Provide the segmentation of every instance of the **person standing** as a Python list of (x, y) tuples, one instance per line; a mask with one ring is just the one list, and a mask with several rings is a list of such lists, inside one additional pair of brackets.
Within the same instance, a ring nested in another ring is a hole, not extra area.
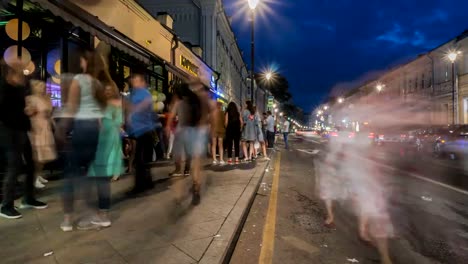
[(154, 120), (155, 114), (153, 108), (152, 96), (148, 89), (144, 74), (133, 74), (131, 78), (132, 90), (129, 100), (130, 105), (130, 112), (128, 119), (129, 135), (136, 140), (135, 153), (135, 184), (133, 188), (128, 194), (137, 194), (154, 187), (150, 171), (149, 164), (152, 160), (154, 139), (153, 138), (153, 132), (156, 127)]
[(119, 95), (118, 89), (114, 83), (105, 84), (105, 93), (107, 100), (106, 105), (101, 123), (101, 128), (99, 134), (99, 139), (97, 147), (96, 156), (89, 169), (88, 176), (93, 179), (96, 183), (98, 194), (98, 209), (97, 217), (92, 220), (92, 224), (102, 227), (108, 227), (112, 224), (108, 216), (108, 212), (111, 204), (111, 194), (110, 179), (116, 175), (123, 173), (123, 166), (122, 143), (120, 132), (123, 121), (122, 104)]
[(267, 116), (266, 121), (266, 128), (267, 134), (268, 148), (274, 148), (275, 134), (275, 120), (271, 112), (272, 111), (267, 111), (268, 118)]
[(242, 124), (239, 111), (237, 106), (233, 101), (228, 104), (227, 110), (225, 115), (226, 137), (227, 150), (228, 160), (228, 164), (233, 164), (232, 157), (232, 151), (234, 145), (235, 157), (235, 164), (239, 164), (240, 144), (241, 132)]
[(218, 146), (218, 150), (220, 158), (219, 163), (221, 165), (225, 165), (226, 163), (223, 156), (224, 152), (223, 141), (226, 133), (225, 122), (225, 113), (222, 108), (222, 103), (217, 101), (216, 105), (216, 109), (213, 116), (212, 121), (211, 127), (212, 133), (212, 140), (211, 149), (213, 161), (213, 165), (219, 164), (216, 158), (216, 146)]
[(263, 160), (270, 160), (267, 155), (266, 147), (266, 143), (265, 138), (262, 127), (263, 122), (262, 118), (258, 112), (257, 113), (256, 108), (255, 106), (254, 108), (256, 112), (255, 114), (256, 116), (255, 117), (257, 124), (256, 128), (257, 130), (257, 141), (259, 142), (260, 146), (263, 156)]
[(244, 162), (251, 162), (254, 151), (254, 143), (257, 137), (257, 130), (256, 128), (257, 124), (256, 120), (254, 107), (251, 101), (246, 101), (246, 108), (242, 114), (242, 121), (244, 125), (242, 135), (242, 144), (244, 155)]
[(25, 163), (26, 175), (24, 195), (20, 208), (26, 208), (43, 209), (47, 208), (47, 204), (35, 199), (34, 192), (34, 164), (32, 154), (31, 144), (27, 134), (31, 127), (30, 121), (28, 116), (38, 111), (33, 107), (26, 107), (26, 93), (25, 78), (23, 72), (24, 66), (19, 60), (12, 62), (11, 66), (4, 65), (3, 71), (4, 76), (0, 81), (0, 142), (6, 151), (6, 159), (7, 169), (4, 180), (3, 191), (3, 200), (0, 212), (0, 216), (9, 219), (17, 219), (23, 216), (16, 210), (14, 204), (16, 183), (19, 175), (23, 167), (23, 158)]
[(283, 123), (282, 129), (283, 137), (285, 145), (285, 149), (289, 149), (288, 142), (288, 138), (290, 127), (290, 123), (286, 118)]
[(35, 164), (35, 172), (36, 174), (35, 187), (40, 189), (45, 187), (45, 185), (48, 181), (42, 177), (42, 171), (45, 163), (55, 160), (57, 156), (52, 128), (52, 122), (51, 118), (52, 110), (52, 104), (50, 99), (46, 93), (46, 86), (44, 82), (36, 80), (30, 81), (32, 94), (26, 98), (26, 107), (35, 108), (37, 111), (30, 116), (31, 124), (31, 130), (29, 134), (33, 152), (33, 157)]
[[(107, 75), (103, 74), (105, 71), (105, 64), (102, 57), (93, 51), (85, 51), (80, 58), (80, 63), (83, 73), (73, 77), (68, 90), (65, 107), (65, 115), (73, 119), (66, 119), (59, 123), (57, 131), (57, 139), (62, 146), (65, 142), (65, 137), (68, 131), (72, 130), (72, 138), (69, 144), (69, 149), (65, 171), (65, 177), (63, 198), (64, 212), (64, 219), (60, 226), (63, 232), (68, 232), (73, 230), (72, 214), (74, 213), (74, 202), (75, 188), (82, 185), (91, 163), (95, 160), (95, 156), (98, 143), (99, 133), (101, 118), (103, 117), (102, 108), (105, 104), (103, 89), (101, 83)], [(78, 222), (78, 229), (83, 230), (93, 229), (96, 226), (86, 219)]]

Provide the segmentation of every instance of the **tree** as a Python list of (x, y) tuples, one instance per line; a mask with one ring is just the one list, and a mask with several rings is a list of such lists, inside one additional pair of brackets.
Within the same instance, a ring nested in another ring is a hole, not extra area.
[(270, 91), (271, 93), (275, 98), (277, 100), (281, 103), (284, 103), (289, 101), (292, 99), (292, 95), (289, 91), (289, 83), (287, 79), (282, 75), (278, 73), (275, 73), (273, 77), (269, 80), (266, 80), (263, 75), (256, 75), (256, 82), (266, 90)]

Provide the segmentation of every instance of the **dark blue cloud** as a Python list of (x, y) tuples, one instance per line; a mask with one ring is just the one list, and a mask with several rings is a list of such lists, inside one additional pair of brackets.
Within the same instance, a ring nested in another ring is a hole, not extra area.
[[(279, 70), (289, 79), (295, 102), (308, 110), (325, 98), (336, 85), (359, 79), (367, 73), (385, 69), (435, 47), (449, 40), (468, 28), (468, 17), (465, 12), (468, 8), (468, 0), (395, 0), (391, 1), (377, 0), (297, 0), (293, 1), (263, 0), (270, 10), (257, 19), (257, 38), (256, 67), (258, 71), (273, 63), (279, 64)], [(245, 53), (246, 62), (249, 63), (249, 51), (250, 31), (246, 17), (239, 13), (239, 5), (247, 0), (224, 0), (229, 14), (234, 14), (233, 26), (238, 36), (239, 42)]]

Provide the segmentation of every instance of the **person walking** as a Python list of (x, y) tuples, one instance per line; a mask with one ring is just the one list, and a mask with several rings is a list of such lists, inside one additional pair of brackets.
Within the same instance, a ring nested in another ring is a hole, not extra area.
[(254, 151), (254, 143), (257, 137), (257, 130), (256, 128), (257, 124), (255, 115), (255, 111), (253, 105), (251, 101), (246, 101), (246, 108), (242, 114), (242, 123), (244, 124), (242, 134), (242, 145), (244, 156), (244, 162), (251, 162)]
[[(212, 150), (213, 165), (225, 165), (226, 163), (224, 160), (224, 152), (223, 141), (226, 133), (225, 120), (225, 113), (222, 108), (222, 103), (217, 101), (216, 105), (216, 109), (213, 115), (211, 127), (212, 137), (212, 142), (211, 146)], [(216, 158), (216, 146), (218, 146), (218, 152), (220, 157), (219, 162)]]
[(33, 157), (35, 164), (35, 172), (36, 178), (35, 183), (35, 187), (39, 189), (43, 188), (48, 181), (42, 177), (43, 167), (45, 163), (55, 160), (57, 156), (55, 146), (55, 142), (52, 130), (52, 121), (51, 117), (52, 111), (52, 104), (50, 99), (46, 93), (46, 86), (44, 82), (36, 80), (30, 82), (32, 94), (26, 98), (26, 103), (27, 107), (37, 109), (30, 117), (31, 123), (31, 130), (29, 134), (33, 152)]
[(290, 129), (290, 123), (286, 118), (283, 123), (282, 130), (283, 137), (285, 145), (285, 149), (289, 149), (288, 142), (288, 137)]
[(262, 127), (263, 121), (260, 115), (256, 110), (256, 108), (254, 105), (255, 113), (255, 117), (257, 125), (256, 124), (257, 137), (256, 141), (259, 142), (260, 146), (263, 156), (263, 160), (270, 160), (267, 154), (265, 136), (264, 136)]
[(89, 169), (88, 176), (96, 182), (98, 197), (98, 210), (97, 217), (90, 222), (95, 225), (102, 227), (108, 227), (112, 224), (108, 214), (111, 203), (111, 191), (110, 182), (111, 178), (123, 173), (123, 165), (122, 144), (120, 132), (123, 122), (122, 103), (119, 97), (119, 93), (118, 89), (114, 83), (108, 83), (105, 88), (105, 92), (107, 100), (106, 105), (101, 123), (101, 128), (99, 134), (99, 139), (97, 147), (96, 156)]
[(9, 219), (17, 219), (23, 216), (17, 211), (14, 204), (17, 179), (23, 168), (23, 158), (25, 163), (26, 174), (26, 178), (24, 182), (24, 196), (20, 208), (26, 208), (43, 209), (47, 208), (47, 204), (35, 199), (34, 190), (34, 164), (32, 154), (31, 144), (27, 134), (31, 127), (31, 124), (28, 116), (38, 111), (32, 106), (26, 107), (26, 91), (25, 78), (23, 73), (24, 65), (18, 60), (14, 60), (11, 66), (3, 65), (2, 73), (5, 75), (0, 81), (0, 143), (6, 151), (6, 162), (7, 166), (4, 178), (3, 193), (3, 199), (0, 211), (0, 216)]
[[(60, 227), (64, 232), (73, 231), (72, 215), (74, 212), (74, 202), (75, 188), (82, 185), (91, 164), (94, 160), (98, 143), (101, 118), (103, 117), (102, 108), (105, 104), (104, 92), (101, 82), (106, 83), (105, 76), (105, 64), (102, 57), (93, 51), (85, 51), (80, 58), (80, 63), (83, 73), (73, 77), (67, 92), (67, 96), (65, 106), (65, 114), (72, 119), (66, 119), (59, 124), (57, 132), (57, 138), (62, 146), (65, 142), (65, 137), (68, 131), (72, 131), (72, 138), (68, 145), (69, 151), (67, 157), (67, 164), (65, 168), (65, 176), (63, 200), (64, 208), (64, 219)], [(78, 229), (83, 230), (92, 229), (96, 227), (88, 220), (83, 220), (78, 223)]]
[(271, 149), (274, 148), (275, 134), (275, 120), (271, 112), (272, 111), (267, 111), (266, 126), (267, 135), (268, 147), (269, 148)]
[(242, 123), (239, 111), (237, 106), (233, 101), (228, 104), (227, 110), (225, 114), (226, 138), (227, 149), (228, 161), (228, 165), (233, 163), (232, 156), (233, 146), (234, 148), (235, 160), (235, 164), (239, 164), (240, 144), (241, 133)]
[(135, 183), (133, 189), (128, 194), (132, 195), (140, 193), (153, 187), (152, 177), (150, 171), (149, 164), (152, 160), (153, 154), (153, 143), (154, 145), (153, 132), (156, 128), (155, 119), (155, 114), (153, 108), (153, 102), (151, 93), (148, 91), (148, 87), (145, 78), (144, 74), (133, 74), (131, 78), (132, 90), (129, 100), (130, 106), (130, 112), (128, 119), (129, 135), (136, 140), (135, 153)]

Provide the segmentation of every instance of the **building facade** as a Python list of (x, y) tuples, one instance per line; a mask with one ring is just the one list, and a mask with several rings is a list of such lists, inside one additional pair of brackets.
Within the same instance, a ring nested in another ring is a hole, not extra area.
[(239, 103), (248, 97), (250, 91), (247, 88), (249, 84), (245, 81), (249, 74), (243, 59), (242, 52), (238, 46), (236, 37), (233, 31), (228, 17), (226, 14), (221, 0), (160, 0), (156, 1), (148, 0), (140, 0), (139, 2), (153, 15), (163, 12), (167, 13), (174, 18), (174, 30), (180, 36), (182, 41), (201, 48), (200, 54), (204, 61), (219, 73), (219, 79), (217, 88), (219, 93), (227, 100)]
[[(414, 106), (419, 104), (418, 113), (425, 113), (424, 120), (427, 125), (458, 124), (468, 124), (468, 30), (455, 38), (426, 53), (422, 54), (407, 63), (386, 71), (378, 78), (353, 89), (347, 94), (343, 95), (344, 103), (328, 102), (332, 107), (331, 112), (340, 112), (340, 110), (356, 103), (360, 100), (367, 100), (379, 104), (385, 105), (386, 100), (398, 100), (403, 105), (405, 101)], [(456, 58), (453, 64), (449, 58), (449, 53), (456, 53)]]
[(80, 51), (95, 48), (107, 60), (112, 77), (123, 92), (128, 88), (127, 80), (132, 72), (145, 73), (152, 93), (156, 95), (165, 94), (157, 97), (166, 99), (155, 102), (159, 111), (164, 111), (172, 93), (172, 88), (177, 82), (187, 81), (196, 76), (215, 93), (217, 79), (215, 71), (187, 45), (181, 42), (172, 29), (172, 22), (169, 16), (154, 17), (133, 0), (102, 1), (90, 3), (85, 0), (66, 1), (48, 0), (25, 0), (23, 1), (13, 1), (1, 7), (2, 19), (0, 26), (0, 46), (4, 60), (8, 63), (10, 58), (20, 57), (27, 66), (24, 73), (31, 78), (45, 80), (48, 92), (51, 96), (55, 107), (61, 106), (65, 73), (80, 73), (79, 63)]

